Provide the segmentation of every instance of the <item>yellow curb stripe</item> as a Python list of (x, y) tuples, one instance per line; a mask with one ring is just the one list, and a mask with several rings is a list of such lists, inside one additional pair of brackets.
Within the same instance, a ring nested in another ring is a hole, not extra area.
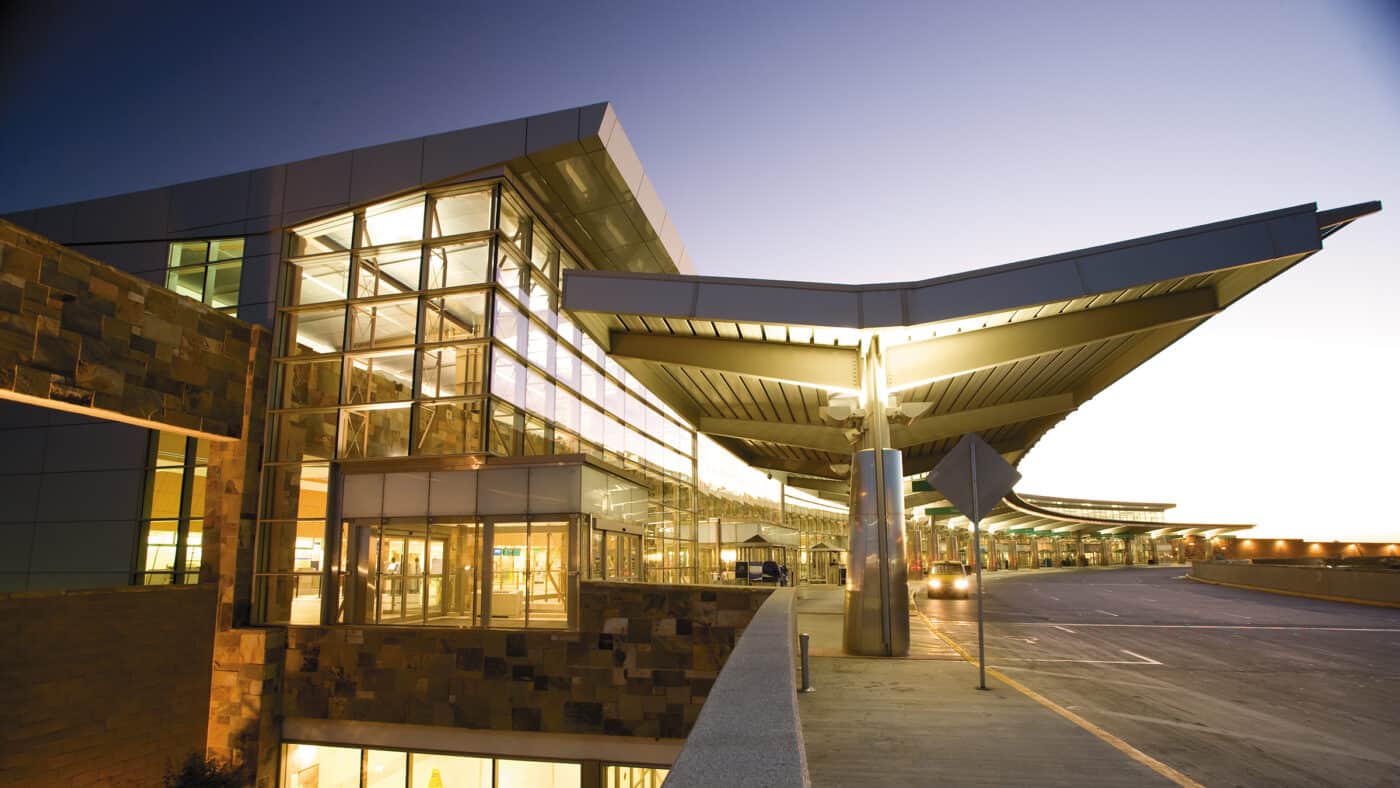
[[(1085, 730), (1164, 778), (1183, 788), (1205, 788), (1202, 784), (1132, 746), (1122, 739), (1005, 675), (1001, 671), (988, 667), (986, 672), (1005, 684)], [(946, 642), (966, 660), (974, 666), (978, 664), (976, 658), (954, 641), (936, 628), (923, 612), (915, 608), (925, 625), (933, 634)]]
[(1196, 582), (1245, 590), (1256, 591), (1326, 601), (1330, 601), (1390, 608), (1400, 608), (1400, 602), (1393, 602), (1373, 600), (1365, 600), (1354, 598), (1275, 589), (1202, 578), (1188, 574), (1185, 578)]

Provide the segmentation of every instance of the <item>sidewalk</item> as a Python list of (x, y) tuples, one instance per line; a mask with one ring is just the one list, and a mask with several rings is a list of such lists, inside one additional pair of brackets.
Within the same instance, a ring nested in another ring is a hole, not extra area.
[(1172, 783), (1049, 708), (988, 676), (988, 691), (977, 691), (977, 669), (932, 632), (921, 616), (911, 618), (911, 658), (896, 659), (843, 656), (840, 648), (843, 589), (799, 588), (798, 628), (812, 634), (813, 693), (799, 694), (799, 709), (809, 771), (813, 786), (926, 785), (933, 783), (982, 786), (1158, 786)]

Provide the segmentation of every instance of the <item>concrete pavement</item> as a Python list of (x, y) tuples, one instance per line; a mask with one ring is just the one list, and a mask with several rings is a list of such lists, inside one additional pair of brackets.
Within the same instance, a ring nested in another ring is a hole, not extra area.
[(978, 672), (918, 617), (911, 619), (911, 659), (886, 659), (842, 656), (840, 649), (842, 589), (807, 588), (799, 591), (798, 627), (812, 634), (814, 692), (798, 698), (809, 771), (814, 786), (927, 785), (932, 783), (979, 786), (1133, 786), (1172, 785), (1168, 780), (1042, 704), (992, 678), (987, 692), (976, 689)]
[[(989, 665), (1203, 784), (1241, 786), (1315, 785), (1400, 786), (1400, 611), (1202, 585), (1182, 579), (1185, 567), (1143, 567), (1075, 572), (1011, 572), (990, 574), (986, 601)], [(921, 600), (921, 608), (956, 642), (975, 649), (975, 601)]]

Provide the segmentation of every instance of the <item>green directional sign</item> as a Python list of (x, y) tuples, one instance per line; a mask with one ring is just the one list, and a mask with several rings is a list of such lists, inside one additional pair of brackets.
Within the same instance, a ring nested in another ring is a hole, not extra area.
[(929, 507), (924, 510), (926, 515), (935, 516), (939, 516), (960, 515), (961, 513), (956, 507), (950, 506), (945, 506), (941, 507)]

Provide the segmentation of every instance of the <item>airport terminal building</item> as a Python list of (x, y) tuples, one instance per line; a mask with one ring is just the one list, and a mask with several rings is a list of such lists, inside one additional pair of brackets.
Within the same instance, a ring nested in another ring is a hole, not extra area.
[[(1320, 211), (1310, 204), (939, 279), (869, 286), (700, 277), (610, 105), (599, 104), (119, 196), (13, 213), (0, 230), (0, 524), (0, 628), (27, 635), (3, 665), (20, 678), (11, 708), (72, 709), (16, 719), (0, 756), (0, 780), (66, 775), (71, 784), (138, 784), (190, 750), (245, 763), (259, 786), (657, 785), (677, 758), (740, 635), (778, 587), (847, 584), (847, 648), (872, 655), (907, 652), (907, 600), (898, 588), (936, 561), (972, 561), (967, 520), (922, 479), (965, 433), (977, 432), (1013, 465), (1068, 413), (1216, 313), (1322, 248), (1324, 238), (1379, 204)], [(1243, 525), (1166, 523), (1163, 505), (1011, 494), (983, 522), (982, 562), (988, 570), (1180, 562), (1213, 557)], [(149, 692), (159, 692), (176, 715), (152, 714)]]

